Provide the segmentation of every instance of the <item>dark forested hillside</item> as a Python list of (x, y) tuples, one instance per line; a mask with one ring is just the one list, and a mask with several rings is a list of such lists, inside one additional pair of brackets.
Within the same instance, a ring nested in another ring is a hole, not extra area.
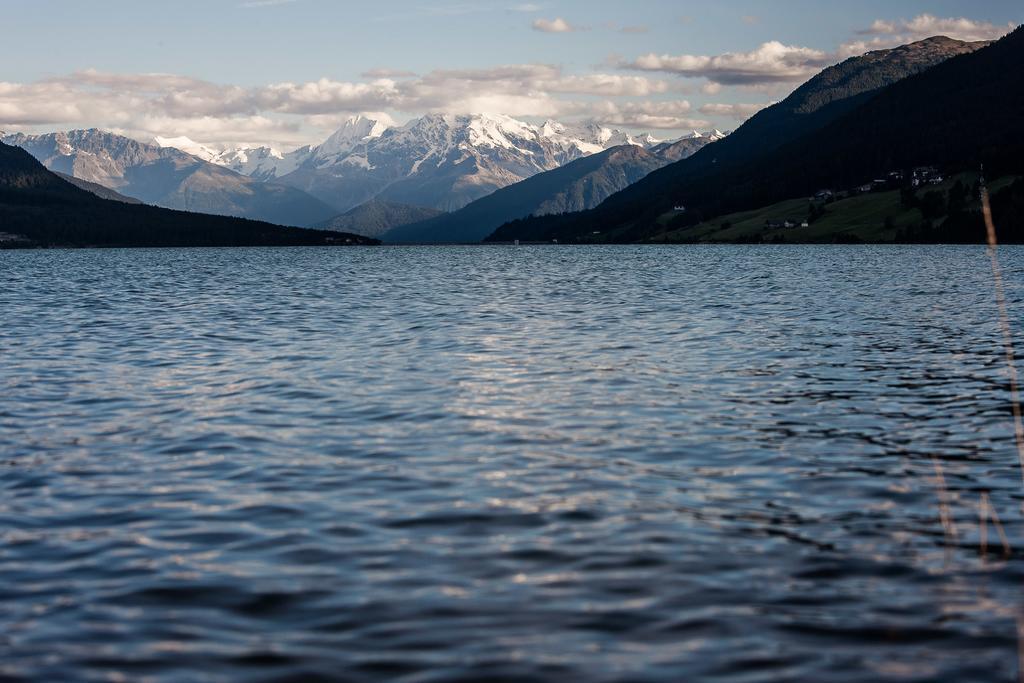
[(143, 204), (144, 202), (134, 198), (123, 195), (102, 185), (75, 177), (61, 172), (54, 172), (57, 176), (78, 188), (85, 190), (101, 198), (117, 201), (130, 204)]
[(314, 226), (326, 230), (351, 232), (369, 237), (377, 238), (394, 228), (430, 219), (443, 214), (440, 210), (424, 207), (397, 204), (376, 200), (371, 200), (346, 212)]
[[(607, 242), (640, 240), (659, 230), (664, 215), (678, 205), (687, 207), (686, 220), (694, 223), (711, 216), (805, 194), (821, 187), (868, 181), (889, 168), (915, 164), (974, 163), (993, 155), (976, 151), (1007, 134), (1009, 124), (1020, 121), (1019, 94), (1020, 53), (1020, 31), (989, 47), (937, 38), (856, 58), (822, 72), (779, 104), (755, 116), (731, 136), (687, 159), (655, 172), (642, 181), (613, 196), (595, 210), (565, 217), (523, 221), (500, 228), (492, 239), (575, 239), (598, 231)], [(991, 122), (992, 135), (982, 131)]]
[(0, 143), (0, 230), (7, 244), (46, 246), (217, 246), (367, 244), (376, 241), (350, 234), (283, 227), (256, 221), (198, 214), (107, 200), (74, 186), (46, 169), (25, 150)]

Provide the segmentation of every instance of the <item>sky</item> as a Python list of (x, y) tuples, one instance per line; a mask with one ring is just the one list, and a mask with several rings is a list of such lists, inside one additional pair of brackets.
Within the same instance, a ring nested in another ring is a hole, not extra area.
[(669, 140), (694, 129), (734, 129), (757, 110), (780, 99), (823, 68), (851, 56), (939, 34), (967, 40), (996, 39), (1024, 20), (1024, 4), (1018, 0), (931, 1), (877, 0), (843, 3), (803, 0), (738, 0), (734, 1), (634, 0), (628, 3), (574, 0), (522, 2), (286, 0), (0, 0), (3, 34), (0, 55), (0, 130), (35, 132), (96, 127), (143, 139), (184, 136), (213, 147), (268, 144), (284, 150), (321, 141), (347, 117), (365, 112), (400, 123), (429, 112), (505, 114), (531, 121), (589, 121)]

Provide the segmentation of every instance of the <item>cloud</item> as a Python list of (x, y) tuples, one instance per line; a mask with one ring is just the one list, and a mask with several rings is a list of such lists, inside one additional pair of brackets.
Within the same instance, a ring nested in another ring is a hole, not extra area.
[(251, 87), (215, 83), (185, 76), (160, 73), (125, 74), (88, 70), (32, 83), (0, 83), (0, 127), (9, 129), (99, 127), (131, 132), (141, 138), (185, 135), (210, 146), (257, 142), (283, 147), (305, 144), (322, 138), (323, 129), (343, 115), (376, 111), (399, 112), (419, 115), (428, 112), (468, 113), (489, 112), (528, 117), (608, 117), (614, 122), (634, 120), (650, 127), (671, 127), (673, 120), (682, 120), (680, 104), (607, 104), (617, 98), (665, 99), (680, 91), (682, 87), (668, 80), (618, 72), (567, 73), (561, 66), (548, 64), (512, 64), (480, 69), (442, 69), (420, 75), (383, 69), (369, 71), (365, 80), (345, 81), (326, 78), (310, 81), (273, 83)]
[[(474, 69), (438, 69), (424, 73), (385, 68), (372, 68), (354, 80), (323, 79), (245, 86), (217, 83), (173, 73), (113, 73), (90, 69), (28, 83), (0, 82), (0, 129), (47, 130), (97, 126), (139, 137), (186, 135), (209, 146), (256, 143), (287, 147), (319, 141), (338, 120), (352, 114), (375, 111), (416, 116), (429, 112), (461, 113), (490, 112), (522, 117), (588, 119), (608, 125), (654, 129), (703, 128), (712, 120), (744, 120), (766, 105), (714, 102), (729, 87), (760, 93), (758, 99), (778, 99), (802, 81), (843, 58), (941, 33), (962, 39), (992, 39), (1014, 28), (963, 18), (940, 18), (924, 13), (912, 19), (878, 20), (832, 52), (770, 40), (752, 50), (708, 55), (650, 53), (631, 59), (617, 56), (590, 72), (567, 72), (561, 65), (538, 63), (510, 64)], [(425, 8), (420, 12), (452, 15), (480, 10), (480, 5), (452, 4)], [(538, 20), (543, 30), (561, 31), (586, 30), (560, 19)], [(713, 100), (695, 107), (681, 96), (689, 91)], [(497, 4), (486, 6), (493, 10), (534, 11), (539, 5), (518, 5), (510, 9)], [(637, 32), (642, 28), (608, 24), (607, 30)], [(269, 0), (253, 0), (252, 7), (270, 5)], [(699, 91), (689, 79), (703, 79)]]
[(532, 23), (532, 28), (537, 31), (548, 33), (567, 33), (581, 30), (572, 25), (562, 18), (559, 17), (551, 20), (541, 18), (536, 20)]
[(860, 55), (869, 51), (886, 49), (940, 35), (969, 42), (991, 40), (995, 40), (1016, 28), (1015, 24), (996, 25), (989, 22), (977, 21), (963, 17), (955, 18), (941, 18), (928, 14), (921, 14), (910, 20), (889, 20), (877, 19), (867, 28), (857, 32), (864, 39), (856, 39), (842, 44), (836, 51), (837, 60)]
[(701, 106), (698, 111), (706, 116), (725, 117), (731, 118), (740, 121), (744, 121), (763, 109), (774, 103), (753, 104), (741, 103), (732, 103), (728, 104), (720, 103), (709, 103)]
[(693, 106), (687, 101), (665, 101), (617, 102), (608, 100), (578, 105), (578, 113), (585, 113), (588, 117), (605, 125), (638, 128), (674, 130), (710, 127), (710, 122), (704, 119), (689, 117)]
[(562, 76), (540, 84), (546, 91), (556, 93), (610, 96), (647, 97), (657, 94), (666, 93), (673, 89), (670, 84), (664, 81), (654, 81), (643, 77), (625, 76), (614, 74), (591, 74), (579, 76)]
[[(672, 74), (686, 78), (703, 78), (707, 80), (704, 90), (706, 94), (716, 94), (722, 86), (740, 86), (771, 90), (773, 86), (802, 82), (817, 74), (822, 68), (868, 51), (888, 48), (937, 35), (968, 41), (997, 39), (1015, 28), (1013, 23), (1001, 25), (964, 18), (940, 18), (930, 14), (921, 14), (909, 20), (877, 20), (868, 28), (857, 32), (864, 37), (844, 43), (831, 52), (808, 47), (784, 44), (778, 41), (769, 41), (748, 52), (728, 52), (717, 55), (696, 55), (646, 54), (631, 60), (617, 60), (613, 65), (621, 69)], [(756, 23), (760, 18), (748, 16), (742, 18), (745, 23)]]
[(890, 21), (881, 19), (874, 21), (870, 27), (857, 33), (868, 36), (892, 36), (892, 39), (901, 41), (916, 40), (941, 35), (964, 41), (974, 41), (995, 40), (1012, 31), (1017, 26), (1011, 22), (1004, 25), (998, 25), (984, 21), (978, 21), (963, 17), (940, 18), (926, 13), (917, 16), (910, 20), (902, 20)]
[[(333, 114), (311, 115), (305, 118), (305, 122), (317, 128), (332, 131), (336, 130), (345, 123), (353, 118), (353, 113), (345, 113)], [(365, 111), (358, 114), (378, 122), (387, 127), (392, 127), (398, 124), (389, 113), (381, 111)]]
[(632, 34), (636, 35), (641, 34), (645, 34), (649, 32), (649, 27), (642, 25), (630, 25), (624, 26), (618, 32), (625, 34)]
[(300, 121), (287, 121), (259, 115), (235, 117), (167, 117), (156, 115), (147, 115), (132, 120), (125, 125), (109, 127), (112, 132), (145, 140), (149, 140), (167, 131), (193, 138), (212, 147), (222, 147), (227, 145), (260, 146), (272, 141), (275, 146), (294, 146), (302, 143), (305, 138)]
[(686, 77), (703, 78), (721, 85), (751, 85), (786, 82), (798, 82), (808, 79), (834, 60), (827, 52), (806, 47), (789, 46), (777, 41), (770, 41), (749, 52), (732, 52), (713, 56), (691, 55), (657, 55), (653, 53), (641, 56), (630, 62), (621, 62), (618, 67), (625, 69), (668, 73)]
[(744, 24), (751, 25), (755, 25), (760, 23), (761, 19), (759, 16), (753, 15), (741, 15), (741, 20)]

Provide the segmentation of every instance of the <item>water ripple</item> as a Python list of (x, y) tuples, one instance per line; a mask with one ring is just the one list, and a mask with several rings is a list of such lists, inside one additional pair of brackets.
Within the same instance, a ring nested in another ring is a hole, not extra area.
[[(0, 252), (0, 679), (14, 681), (564, 681), (1015, 681), (1024, 559), (1023, 488), (1013, 448), (1008, 390), (985, 252), (976, 247), (565, 247), (535, 248), (248, 249)], [(1024, 249), (1002, 250), (1012, 313), (1024, 300)], [(1004, 554), (994, 521), (979, 525), (982, 495), (987, 495), (1012, 546)]]

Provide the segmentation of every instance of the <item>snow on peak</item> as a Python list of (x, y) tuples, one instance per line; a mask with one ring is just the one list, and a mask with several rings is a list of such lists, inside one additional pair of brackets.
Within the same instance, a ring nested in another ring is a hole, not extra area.
[(284, 154), (272, 147), (264, 146), (258, 147), (240, 147), (227, 150), (219, 155), (214, 161), (222, 165), (231, 166), (238, 164), (246, 164), (269, 160), (281, 160), (285, 158)]
[(379, 137), (395, 123), (385, 114), (377, 115), (372, 118), (361, 114), (349, 118), (329, 137), (319, 147), (315, 155), (317, 159), (336, 159), (340, 156), (348, 153), (358, 146)]
[(584, 156), (598, 153), (615, 146), (632, 145), (649, 148), (662, 142), (648, 133), (636, 135), (591, 121), (564, 123), (552, 119), (536, 125), (506, 115), (488, 112), (465, 114), (433, 112), (397, 126), (387, 114), (367, 114), (349, 117), (319, 146), (303, 148), (283, 154), (270, 147), (237, 147), (216, 152), (185, 138), (159, 138), (157, 144), (173, 145), (244, 174), (263, 180), (278, 178), (304, 166), (317, 170), (336, 169), (339, 178), (360, 168), (368, 172), (395, 173), (410, 176), (444, 164), (459, 164), (471, 157), (488, 172), (507, 179), (554, 168)]
[(474, 114), (467, 117), (464, 125), (467, 131), (467, 142), (474, 147), (490, 146), (516, 150), (521, 149), (515, 142), (524, 140), (533, 141), (538, 137), (538, 128), (505, 115), (485, 114)]
[(717, 129), (715, 129), (710, 131), (702, 133), (695, 130), (672, 141), (673, 142), (677, 142), (685, 140), (693, 140), (706, 139), (712, 142), (723, 139), (728, 136), (729, 132), (723, 132)]
[(664, 141), (654, 137), (649, 133), (644, 133), (631, 138), (632, 142), (630, 143), (639, 146), (647, 148), (652, 147)]
[(310, 150), (309, 146), (287, 153), (283, 153), (273, 147), (265, 146), (258, 147), (243, 147), (227, 150), (216, 157), (212, 162), (240, 173), (265, 181), (280, 177), (294, 170), (310, 156)]
[(547, 121), (540, 128), (541, 134), (548, 140), (567, 146), (573, 146), (584, 154), (592, 154), (614, 146), (631, 145), (646, 147), (652, 147), (661, 141), (646, 133), (636, 136), (617, 129), (610, 129), (593, 122), (566, 125), (555, 121)]
[(186, 136), (170, 137), (166, 137), (156, 136), (153, 141), (158, 146), (162, 148), (174, 148), (197, 157), (205, 161), (214, 161), (220, 154), (220, 152), (192, 140)]

